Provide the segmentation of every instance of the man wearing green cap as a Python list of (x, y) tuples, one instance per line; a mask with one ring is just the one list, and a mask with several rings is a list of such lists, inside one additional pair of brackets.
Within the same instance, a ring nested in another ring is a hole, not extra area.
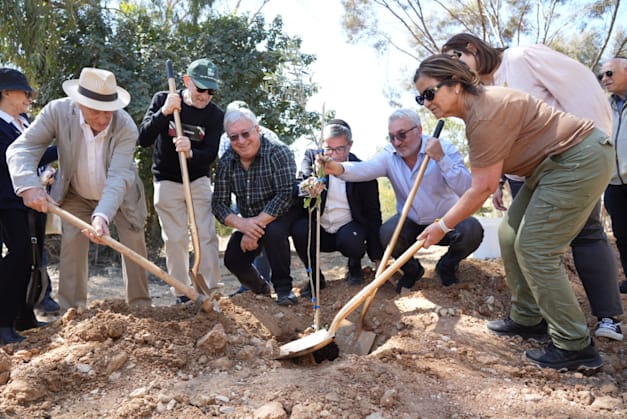
[[(168, 273), (179, 280), (186, 278), (187, 285), (192, 284), (189, 275), (189, 242), (185, 196), (178, 153), (184, 152), (186, 156), (194, 211), (199, 235), (201, 257), (199, 270), (210, 288), (216, 287), (219, 279), (218, 243), (213, 215), (211, 209), (212, 189), (209, 176), (211, 166), (217, 156), (224, 114), (223, 110), (211, 101), (217, 92), (219, 81), (216, 67), (209, 59), (199, 59), (190, 64), (183, 78), (185, 87), (174, 93), (163, 91), (155, 94), (139, 128), (139, 143), (144, 147), (154, 146), (152, 171), (154, 178), (154, 204), (160, 221), (165, 248)], [(173, 115), (174, 111), (179, 111), (184, 135), (177, 138)], [(176, 302), (180, 303), (189, 300), (184, 296), (178, 295)]]

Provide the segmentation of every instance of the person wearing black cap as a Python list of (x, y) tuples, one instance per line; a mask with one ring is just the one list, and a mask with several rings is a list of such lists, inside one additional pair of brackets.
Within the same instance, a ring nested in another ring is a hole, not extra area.
[[(194, 212), (199, 235), (201, 259), (199, 269), (209, 288), (217, 287), (220, 278), (218, 244), (214, 218), (211, 211), (212, 189), (209, 176), (211, 167), (217, 157), (224, 113), (212, 100), (218, 89), (219, 81), (216, 67), (209, 59), (199, 59), (189, 65), (183, 78), (185, 87), (174, 93), (163, 91), (155, 94), (139, 128), (139, 144), (144, 147), (154, 146), (152, 171), (154, 178), (154, 203), (160, 222), (165, 249), (168, 274), (179, 280), (185, 278), (188, 285), (192, 283), (189, 274), (189, 238), (184, 187), (178, 153), (185, 152)], [(173, 115), (174, 111), (179, 111), (184, 135), (177, 138)], [(176, 303), (189, 301), (186, 296), (178, 295)]]
[(31, 270), (31, 249), (29, 221), (29, 211), (20, 198), (14, 193), (5, 157), (7, 149), (30, 123), (27, 114), (35, 92), (22, 72), (9, 68), (0, 68), (0, 237), (8, 250), (0, 259), (0, 271), (2, 275), (0, 281), (0, 345), (19, 342), (25, 339), (15, 330), (25, 330), (45, 324), (37, 321), (31, 307), (26, 306), (26, 292)]
[[(378, 263), (383, 255), (383, 248), (379, 239), (379, 231), (382, 221), (377, 180), (358, 182), (346, 182), (333, 175), (328, 175), (323, 179), (327, 187), (321, 195), (320, 238), (320, 251), (325, 252), (339, 251), (348, 258), (348, 270), (346, 278), (350, 285), (359, 285), (364, 282), (361, 261), (366, 252), (373, 262)], [(351, 128), (343, 119), (333, 119), (323, 129), (324, 153), (336, 162), (361, 161), (350, 150), (353, 143)], [(292, 229), (293, 243), (302, 262), (315, 273), (317, 268), (315, 246), (310, 244), (315, 242), (315, 219), (310, 227), (308, 214), (294, 222)], [(300, 169), (301, 177), (306, 179), (315, 174), (315, 161), (318, 150), (308, 149), (305, 153)], [(301, 292), (301, 296), (308, 298), (312, 296), (311, 284), (307, 284)], [(320, 289), (327, 287), (321, 272)]]
[[(16, 194), (22, 197), (25, 205), (41, 212), (47, 212), (49, 196), (37, 175), (38, 160), (53, 140), (58, 146), (59, 169), (50, 193), (53, 198), (64, 209), (91, 224), (95, 232), (81, 231), (72, 224), (64, 222), (60, 256), (59, 301), (63, 309), (86, 306), (87, 298), (89, 239), (99, 244), (101, 235), (109, 234), (109, 222), (115, 223), (120, 242), (146, 258), (144, 230), (146, 211), (144, 188), (134, 164), (134, 154), (137, 137), (137, 128), (130, 115), (123, 110), (131, 100), (128, 92), (117, 85), (115, 75), (109, 71), (95, 68), (83, 68), (78, 79), (65, 81), (62, 87), (68, 97), (51, 101), (43, 109), (35, 121), (7, 150), (7, 161)], [(127, 302), (132, 306), (150, 305), (146, 271), (127, 257), (122, 257), (123, 277), (126, 288)]]

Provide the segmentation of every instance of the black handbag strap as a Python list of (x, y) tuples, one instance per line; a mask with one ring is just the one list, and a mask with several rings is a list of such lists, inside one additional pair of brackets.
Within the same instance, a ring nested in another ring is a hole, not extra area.
[(31, 242), (32, 253), (31, 270), (33, 271), (39, 269), (41, 266), (41, 251), (37, 231), (36, 219), (37, 215), (35, 211), (29, 210), (28, 213), (28, 220)]

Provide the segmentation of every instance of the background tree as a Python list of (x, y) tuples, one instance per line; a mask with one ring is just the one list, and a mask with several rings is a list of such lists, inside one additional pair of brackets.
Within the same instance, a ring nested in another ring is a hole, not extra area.
[[(177, 85), (182, 88), (182, 75), (191, 61), (204, 57), (210, 58), (217, 65), (222, 84), (213, 100), (224, 108), (231, 100), (245, 100), (262, 119), (263, 123), (277, 132), (288, 145), (301, 135), (308, 134), (319, 128), (320, 115), (305, 110), (307, 99), (317, 91), (317, 86), (310, 80), (307, 68), (316, 56), (300, 53), (301, 40), (284, 34), (282, 20), (278, 17), (268, 24), (259, 12), (252, 15), (217, 14), (212, 8), (213, 0), (184, 0), (120, 1), (115, 8), (107, 7), (110, 2), (93, 0), (67, 2), (32, 0), (0, 2), (0, 62), (21, 68), (40, 92), (35, 111), (50, 100), (65, 96), (60, 86), (65, 79), (77, 78), (82, 67), (93, 66), (114, 71), (119, 85), (131, 92), (132, 100), (127, 110), (139, 124), (155, 92), (168, 89), (164, 61), (172, 58), (177, 74)], [(147, 227), (149, 241), (158, 242), (160, 229), (152, 203), (152, 149), (137, 149), (137, 160), (147, 193), (149, 212)]]
[(618, 19), (622, 0), (565, 1), (560, 0), (341, 0), (345, 10), (343, 21), (349, 40), (353, 42), (366, 39), (379, 49), (392, 47), (417, 60), (439, 51), (442, 44), (455, 33), (468, 32), (475, 34), (494, 46), (508, 46), (521, 44), (542, 43), (572, 56), (594, 70), (602, 57), (625, 53), (627, 38), (625, 32), (625, 22)]

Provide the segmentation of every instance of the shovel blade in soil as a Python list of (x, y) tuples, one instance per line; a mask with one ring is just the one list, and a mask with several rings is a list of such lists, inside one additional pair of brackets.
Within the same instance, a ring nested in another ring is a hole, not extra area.
[(288, 343), (281, 346), (279, 355), (277, 359), (291, 358), (301, 356), (318, 350), (334, 341), (334, 335), (325, 330), (324, 328), (314, 333)]

